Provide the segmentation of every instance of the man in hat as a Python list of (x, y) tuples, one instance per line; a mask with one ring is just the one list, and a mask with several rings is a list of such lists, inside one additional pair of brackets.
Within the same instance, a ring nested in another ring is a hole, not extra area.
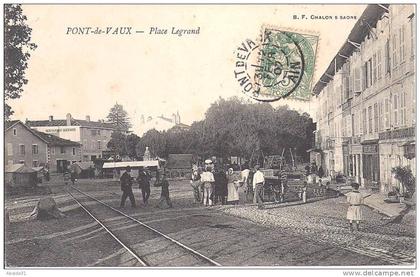
[(135, 200), (134, 195), (132, 189), (132, 183), (131, 170), (130, 166), (127, 166), (125, 171), (120, 178), (121, 189), (123, 192), (121, 200), (120, 208), (123, 208), (125, 205), (126, 198), (129, 197), (131, 204), (131, 205), (134, 209), (135, 205)]
[(264, 209), (263, 199), (264, 187), (265, 180), (264, 175), (259, 169), (260, 169), (260, 165), (256, 165), (254, 169), (255, 169), (255, 172), (253, 178), (253, 186), (255, 194), (254, 200), (256, 197), (256, 201), (258, 204), (258, 208), (260, 209)]
[(165, 202), (169, 208), (172, 208), (172, 204), (169, 195), (169, 184), (166, 178), (166, 174), (165, 171), (164, 171), (161, 176), (161, 185), (162, 189), (161, 192), (161, 196), (157, 205), (156, 206), (156, 207), (161, 208), (163, 208), (162, 204)]
[(144, 170), (139, 170), (139, 175), (138, 173), (137, 181), (142, 192), (142, 196), (144, 205), (147, 206), (151, 190), (150, 189), (150, 181), (151, 177), (150, 175), (147, 167), (145, 167)]

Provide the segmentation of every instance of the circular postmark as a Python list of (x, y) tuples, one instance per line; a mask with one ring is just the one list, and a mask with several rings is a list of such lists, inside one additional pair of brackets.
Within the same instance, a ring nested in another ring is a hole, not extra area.
[(264, 29), (259, 42), (247, 39), (237, 48), (234, 74), (236, 79), (241, 87), (243, 93), (257, 100), (262, 101), (269, 102), (288, 97), (293, 94), (298, 98), (303, 98), (310, 93), (310, 85), (313, 75), (317, 37), (305, 35), (297, 33), (266, 28)]

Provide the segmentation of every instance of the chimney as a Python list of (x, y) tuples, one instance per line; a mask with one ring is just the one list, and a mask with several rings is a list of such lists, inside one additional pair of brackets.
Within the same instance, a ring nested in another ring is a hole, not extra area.
[(179, 111), (177, 111), (177, 116), (176, 114), (177, 120), (177, 122), (175, 123), (180, 124), (181, 123), (180, 118)]
[(86, 115), (86, 121), (90, 122), (90, 116), (88, 115)]
[(71, 123), (72, 117), (70, 113), (69, 112), (66, 116), (66, 126), (71, 126)]
[(53, 120), (53, 116), (51, 114), (49, 117), (49, 122), (52, 122)]
[(177, 122), (177, 118), (175, 114), (173, 112), (172, 116), (172, 120), (175, 125)]

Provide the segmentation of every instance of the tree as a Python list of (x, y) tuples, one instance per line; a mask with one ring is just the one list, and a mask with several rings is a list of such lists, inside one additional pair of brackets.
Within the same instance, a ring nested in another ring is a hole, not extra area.
[(128, 114), (124, 109), (122, 105), (121, 105), (117, 103), (110, 109), (110, 111), (107, 117), (108, 121), (108, 122), (113, 123), (116, 129), (121, 132), (127, 132), (132, 126), (129, 119)]
[[(396, 166), (391, 169), (391, 173), (393, 174), (395, 179), (396, 179), (403, 185), (404, 189), (405, 190), (408, 197), (410, 197), (414, 194), (416, 185), (416, 181), (414, 176), (409, 166)], [(399, 192), (402, 193), (404, 192)]]
[(113, 155), (117, 155), (121, 157), (127, 155), (126, 135), (121, 132), (117, 131), (113, 131), (115, 132), (112, 132), (110, 141), (108, 142), (107, 147), (108, 148), (113, 152)]
[[(19, 98), (23, 91), (23, 85), (29, 83), (25, 76), (25, 71), (28, 66), (28, 61), (30, 57), (30, 51), (36, 49), (37, 45), (31, 42), (31, 36), (32, 30), (26, 23), (27, 17), (22, 12), (21, 4), (5, 4), (4, 7), (4, 94), (5, 100)], [(13, 113), (11, 108), (5, 101), (4, 115), (7, 120)]]
[(140, 140), (140, 139), (141, 138), (134, 134), (130, 134), (126, 136), (126, 144), (125, 142), (126, 147), (126, 151), (128, 156), (132, 159), (136, 160), (139, 156), (137, 152), (136, 147)]
[(189, 130), (168, 130), (167, 132), (149, 131), (140, 139), (137, 149), (142, 155), (147, 145), (152, 153), (161, 157), (166, 157), (171, 153), (191, 153), (205, 158), (212, 156), (224, 158), (231, 156), (239, 156), (249, 159), (253, 152), (260, 153), (260, 149), (266, 155), (281, 154), (284, 147), (288, 154), (291, 148), (294, 154), (308, 158), (306, 150), (310, 148), (312, 143), (314, 126), (308, 114), (301, 114), (285, 106), (274, 109), (270, 104), (245, 102), (237, 98), (221, 99), (213, 103), (206, 112), (204, 120), (193, 123)]
[(143, 156), (145, 150), (148, 146), (152, 156), (167, 157), (168, 153), (167, 150), (166, 141), (167, 133), (165, 132), (160, 132), (154, 129), (147, 131), (141, 138), (136, 148), (139, 156)]

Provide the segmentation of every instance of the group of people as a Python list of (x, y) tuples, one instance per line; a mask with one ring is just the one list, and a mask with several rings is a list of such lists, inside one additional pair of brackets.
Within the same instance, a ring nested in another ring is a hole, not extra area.
[(193, 167), (191, 181), (191, 185), (193, 189), (194, 199), (195, 203), (201, 203), (206, 206), (211, 206), (219, 203), (223, 205), (226, 204), (231, 204), (235, 205), (239, 203), (239, 189), (242, 188), (248, 192), (246, 194), (254, 192), (254, 203), (258, 203), (259, 208), (263, 208), (263, 192), (265, 180), (264, 175), (259, 169), (259, 165), (254, 168), (252, 180), (252, 187), (250, 187), (250, 178), (251, 170), (246, 166), (239, 174), (235, 173), (232, 167), (229, 167), (227, 171), (222, 168), (216, 167), (211, 160), (206, 160), (204, 170), (196, 166)]
[(306, 171), (306, 176), (311, 175), (309, 174), (314, 174), (321, 178), (324, 177), (325, 173), (323, 168), (321, 164), (319, 167), (317, 166), (315, 161), (311, 161), (313, 162), (309, 165), (306, 165), (305, 169)]
[[(136, 179), (131, 176), (131, 170), (130, 166), (127, 166), (124, 173), (120, 176), (120, 181), (122, 193), (120, 208), (124, 208), (126, 200), (129, 197), (132, 208), (136, 207), (136, 203), (132, 187), (135, 180), (137, 182), (142, 193), (142, 198), (144, 206), (147, 206), (151, 191), (150, 187), (151, 175), (147, 168), (139, 169), (138, 175)], [(169, 192), (169, 183), (167, 179), (164, 170), (160, 177), (159, 184), (161, 187), (161, 196), (158, 203), (156, 207), (162, 208), (165, 202), (170, 209), (172, 207), (172, 203), (170, 199)]]

